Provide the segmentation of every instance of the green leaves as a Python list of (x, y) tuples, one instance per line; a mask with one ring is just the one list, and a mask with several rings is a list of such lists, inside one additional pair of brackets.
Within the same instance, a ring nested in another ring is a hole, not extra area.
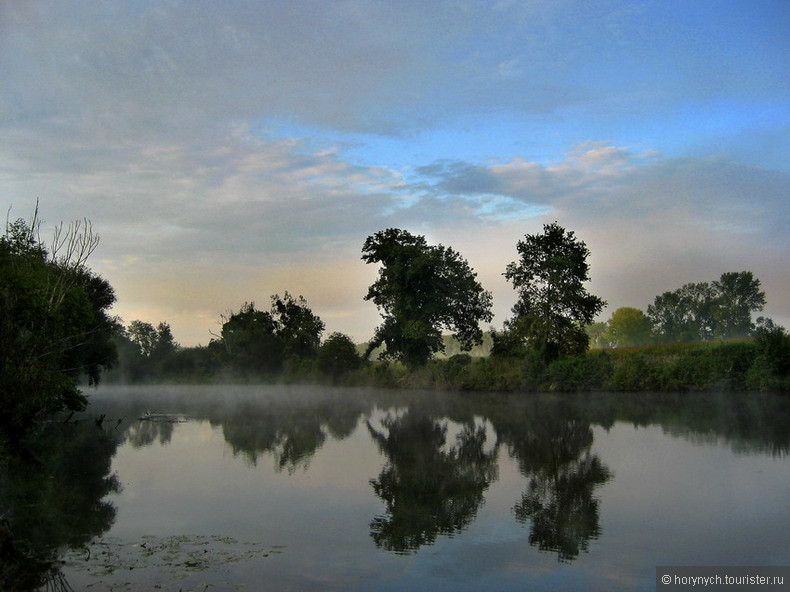
[(401, 360), (411, 367), (422, 365), (435, 353), (443, 350), (442, 329), (451, 329), (467, 350), (482, 341), (482, 333), (478, 322), (491, 320), (492, 295), (483, 289), (466, 260), (450, 247), (428, 245), (423, 236), (415, 236), (402, 229), (386, 229), (368, 237), (363, 245), (362, 258), (366, 263), (381, 263), (378, 279), (370, 287), (364, 300), (372, 300), (381, 311), (384, 321), (377, 329), (368, 349), (368, 353), (383, 343), (387, 346), (386, 356)]
[(677, 290), (659, 295), (647, 309), (647, 315), (651, 321), (659, 341), (666, 343), (677, 343), (743, 337), (750, 335), (754, 329), (752, 311), (761, 311), (765, 303), (765, 293), (760, 290), (760, 281), (749, 271), (723, 273), (719, 281), (686, 284)]
[[(516, 338), (510, 342), (523, 342), (539, 351), (545, 362), (549, 362), (561, 356), (585, 352), (588, 344), (588, 338), (583, 326), (592, 322), (594, 318), (606, 304), (602, 299), (587, 292), (583, 282), (589, 281), (589, 267), (586, 259), (590, 253), (584, 242), (578, 241), (572, 231), (567, 231), (555, 222), (544, 226), (543, 234), (528, 235), (517, 243), (518, 260), (509, 264), (504, 274), (518, 292), (518, 300), (512, 309), (514, 316), (504, 324), (506, 331), (514, 333)], [(508, 348), (513, 349), (513, 343)]]
[(41, 418), (64, 409), (77, 410), (84, 408), (86, 400), (76, 387), (76, 379), (82, 374), (87, 375), (90, 384), (96, 384), (103, 369), (111, 366), (116, 360), (116, 351), (110, 339), (118, 328), (107, 312), (116, 299), (109, 282), (91, 272), (84, 263), (98, 240), (87, 225), (71, 225), (64, 235), (61, 226), (50, 253), (39, 241), (37, 215), (30, 224), (21, 219), (7, 225), (6, 232), (0, 239), (0, 404), (4, 411), (0, 424), (0, 430), (13, 439), (20, 437)]

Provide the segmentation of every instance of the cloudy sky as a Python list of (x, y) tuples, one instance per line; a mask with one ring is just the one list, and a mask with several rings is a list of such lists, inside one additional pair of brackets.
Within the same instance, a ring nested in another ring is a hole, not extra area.
[(252, 300), (265, 309), (273, 293), (302, 294), (331, 330), (367, 340), (380, 318), (373, 304), (362, 300), (377, 271), (360, 260), (360, 248), (369, 233), (396, 226), (460, 250), (494, 296), (497, 328), (508, 315), (516, 295), (502, 276), (520, 238), (555, 220), (585, 241), (592, 252), (590, 290), (609, 302), (603, 321), (620, 305), (646, 309), (656, 295), (689, 282), (716, 280), (725, 271), (753, 270), (767, 293), (766, 315), (790, 326), (790, 4), (785, 0), (525, 0), (149, 1), (0, 0), (0, 202), (13, 218), (30, 216), (37, 198), (47, 225), (87, 217), (103, 240), (89, 264), (117, 289), (116, 313), (125, 320), (167, 321), (183, 345), (205, 344), (219, 328), (219, 315)]

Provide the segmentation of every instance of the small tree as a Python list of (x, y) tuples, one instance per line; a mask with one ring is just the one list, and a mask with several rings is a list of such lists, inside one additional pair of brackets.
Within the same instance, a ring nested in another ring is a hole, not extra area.
[(283, 345), (277, 334), (277, 322), (269, 312), (257, 310), (253, 301), (242, 305), (239, 311), (222, 318), (221, 340), (225, 348), (226, 355), (235, 369), (244, 373), (275, 372), (281, 370), (283, 359)]
[(631, 307), (621, 307), (614, 311), (606, 326), (602, 339), (608, 343), (610, 347), (627, 347), (642, 346), (650, 344), (652, 340), (652, 326), (648, 317), (639, 309)]
[(491, 294), (483, 289), (466, 260), (450, 247), (428, 245), (424, 237), (413, 235), (402, 229), (388, 229), (367, 237), (362, 250), (365, 263), (381, 263), (378, 279), (369, 289), (364, 300), (372, 300), (382, 312), (384, 322), (377, 328), (365, 356), (384, 343), (387, 349), (383, 356), (401, 360), (411, 367), (423, 365), (435, 352), (444, 351), (442, 329), (453, 330), (463, 349), (468, 350), (474, 345), (482, 342), (482, 332), (478, 323), (491, 320)]
[(715, 313), (716, 329), (716, 337), (722, 339), (744, 337), (752, 334), (756, 328), (752, 320), (752, 313), (762, 311), (766, 302), (765, 294), (760, 288), (760, 280), (754, 277), (752, 273), (747, 271), (723, 273), (718, 281), (713, 283), (717, 299), (717, 304)]
[(576, 239), (573, 232), (565, 230), (555, 222), (544, 226), (543, 234), (528, 235), (516, 244), (520, 259), (508, 265), (504, 274), (518, 292), (518, 299), (512, 310), (514, 316), (505, 323), (506, 332), (513, 333), (508, 342), (519, 342), (538, 351), (544, 362), (548, 363), (560, 357), (584, 352), (588, 348), (589, 338), (584, 327), (589, 324), (605, 305), (605, 301), (596, 296), (589, 294), (583, 283), (589, 280), (588, 250), (585, 243)]
[[(157, 375), (161, 375), (170, 360), (180, 347), (175, 341), (169, 323), (161, 322), (155, 327), (149, 323), (134, 319), (127, 328), (125, 336), (129, 344), (122, 345), (124, 362), (129, 378), (134, 379), (150, 378)], [(118, 343), (124, 343), (120, 339)]]
[(307, 301), (300, 295), (297, 300), (286, 291), (282, 299), (276, 293), (272, 298), (272, 304), (271, 313), (277, 324), (276, 332), (283, 344), (285, 357), (292, 359), (314, 358), (318, 352), (321, 336), (325, 327), (324, 323), (307, 305)]
[(361, 360), (356, 347), (352, 339), (346, 335), (341, 333), (335, 332), (330, 335), (319, 348), (317, 362), (319, 371), (336, 379), (346, 373), (356, 369), (360, 366)]

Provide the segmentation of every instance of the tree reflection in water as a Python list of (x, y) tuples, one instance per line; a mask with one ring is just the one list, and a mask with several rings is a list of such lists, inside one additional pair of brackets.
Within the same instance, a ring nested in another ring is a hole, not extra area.
[(211, 415), (212, 425), (221, 424), (224, 437), (235, 455), (241, 454), (252, 466), (256, 465), (260, 455), (271, 455), (275, 460), (276, 470), (292, 473), (300, 468), (306, 469), (314, 455), (324, 444), (330, 436), (339, 441), (349, 436), (358, 426), (360, 417), (370, 409), (370, 402), (351, 396), (343, 398), (317, 398), (308, 401), (292, 402), (287, 400), (249, 401), (239, 405), (230, 414), (219, 416)]
[(582, 550), (587, 550), (589, 540), (597, 538), (600, 534), (598, 500), (593, 495), (594, 488), (609, 480), (610, 474), (597, 456), (585, 452), (583, 456), (556, 469), (533, 473), (529, 478), (528, 488), (514, 508), (516, 519), (525, 523), (530, 520), (530, 544), (537, 546), (540, 550), (556, 552), (560, 561), (574, 560)]
[(559, 561), (568, 562), (576, 558), (580, 552), (587, 550), (589, 541), (600, 536), (599, 501), (594, 495), (594, 490), (613, 476), (597, 455), (590, 452), (593, 441), (593, 434), (589, 420), (575, 417), (574, 409), (564, 402), (543, 401), (541, 406), (527, 405), (520, 412), (496, 418), (494, 422), (500, 442), (508, 447), (511, 456), (518, 460), (520, 472), (528, 479), (527, 489), (513, 509), (516, 519), (530, 526), (529, 542), (544, 551), (556, 552)]
[(465, 424), (451, 447), (446, 447), (448, 424), (437, 419), (411, 409), (401, 416), (389, 415), (381, 422), (386, 431), (376, 430), (369, 421), (368, 428), (371, 435), (388, 461), (378, 478), (371, 481), (374, 492), (386, 503), (387, 515), (374, 518), (370, 525), (372, 537), (378, 547), (401, 553), (413, 551), (424, 545), (433, 543), (439, 534), (452, 534), (466, 527), (474, 518), (484, 498), (484, 492), (497, 476), (496, 450), (485, 452), (486, 428), (470, 423)]
[(26, 458), (12, 457), (0, 460), (0, 511), (0, 589), (6, 591), (31, 590), (44, 586), (54, 589), (69, 589), (59, 569), (58, 554), (66, 548), (81, 547), (110, 528), (115, 519), (116, 509), (112, 503), (104, 499), (108, 494), (120, 492), (119, 480), (111, 472), (111, 461), (120, 440), (119, 433), (84, 424), (51, 424), (29, 444), (29, 454)]

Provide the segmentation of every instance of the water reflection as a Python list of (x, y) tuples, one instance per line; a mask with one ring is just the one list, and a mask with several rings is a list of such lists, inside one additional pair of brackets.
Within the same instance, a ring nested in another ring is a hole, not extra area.
[(410, 408), (403, 416), (388, 415), (381, 422), (383, 430), (375, 429), (369, 420), (367, 426), (372, 437), (388, 461), (378, 478), (371, 482), (374, 492), (385, 502), (387, 514), (373, 519), (370, 525), (372, 538), (378, 547), (401, 553), (415, 550), (424, 545), (433, 543), (439, 534), (452, 534), (466, 527), (474, 518), (489, 485), (497, 476), (496, 451), (485, 453), (486, 433), (485, 427), (467, 423), (455, 438), (455, 443), (446, 450), (448, 423)]
[(9, 591), (34, 589), (41, 586), (57, 589), (69, 589), (59, 570), (58, 553), (66, 547), (79, 547), (108, 530), (115, 520), (116, 508), (106, 497), (121, 490), (120, 483), (111, 470), (111, 462), (120, 440), (118, 431), (84, 424), (52, 424), (30, 443), (24, 458), (5, 458), (0, 465), (0, 516), (2, 520), (0, 527), (0, 589)]
[(155, 442), (163, 446), (168, 444), (171, 440), (173, 436), (175, 425), (176, 424), (172, 422), (132, 420), (127, 426), (125, 430), (125, 439), (134, 448), (141, 448), (149, 446)]
[(260, 455), (271, 455), (278, 470), (292, 473), (300, 468), (305, 469), (309, 466), (310, 460), (330, 437), (338, 441), (348, 437), (356, 428), (365, 408), (369, 410), (370, 402), (364, 403), (355, 397), (326, 398), (318, 397), (312, 401), (294, 401), (282, 399), (243, 401), (233, 407), (229, 413), (212, 411), (208, 416), (213, 425), (221, 425), (224, 438), (231, 447), (234, 455), (243, 455), (250, 465), (256, 466)]
[(526, 489), (513, 509), (516, 519), (530, 527), (529, 543), (544, 551), (556, 552), (559, 561), (572, 561), (582, 550), (587, 550), (589, 541), (600, 536), (599, 501), (594, 494), (595, 488), (611, 479), (611, 473), (598, 456), (592, 453), (593, 435), (590, 422), (573, 416), (578, 414), (566, 400), (549, 400), (537, 404), (533, 401), (522, 408), (519, 413), (498, 417), (493, 422), (501, 443), (506, 445), (511, 456), (518, 460), (520, 472), (528, 481)]
[[(261, 461), (270, 461), (276, 472), (296, 477), (310, 471), (318, 452), (347, 439), (355, 445), (369, 444), (374, 466), (359, 483), (347, 485), (384, 504), (381, 513), (372, 511), (347, 528), (360, 530), (369, 548), (410, 555), (444, 537), (460, 537), (478, 518), (505, 459), (518, 468), (516, 485), (504, 502), (503, 514), (536, 550), (552, 554), (561, 562), (572, 562), (584, 551), (593, 552), (592, 541), (606, 537), (607, 524), (602, 522), (600, 508), (603, 485), (617, 479), (595, 442), (595, 434), (622, 422), (636, 426), (660, 426), (665, 434), (699, 445), (727, 447), (737, 452), (781, 458), (790, 453), (790, 398), (771, 395), (595, 395), (531, 396), (305, 389), (277, 390), (267, 386), (229, 391), (194, 388), (168, 393), (151, 389), (130, 390), (131, 398), (121, 397), (115, 388), (96, 398), (81, 424), (53, 424), (31, 443), (32, 460), (6, 459), (0, 466), (0, 590), (24, 590), (59, 581), (58, 552), (67, 547), (81, 547), (113, 526), (116, 510), (107, 495), (121, 491), (110, 465), (120, 445), (134, 449), (176, 446), (183, 423), (137, 421), (145, 409), (188, 416), (188, 422), (204, 423), (232, 453), (231, 459), (243, 459), (242, 471), (260, 469)], [(86, 419), (101, 414), (108, 418), (102, 430)]]

